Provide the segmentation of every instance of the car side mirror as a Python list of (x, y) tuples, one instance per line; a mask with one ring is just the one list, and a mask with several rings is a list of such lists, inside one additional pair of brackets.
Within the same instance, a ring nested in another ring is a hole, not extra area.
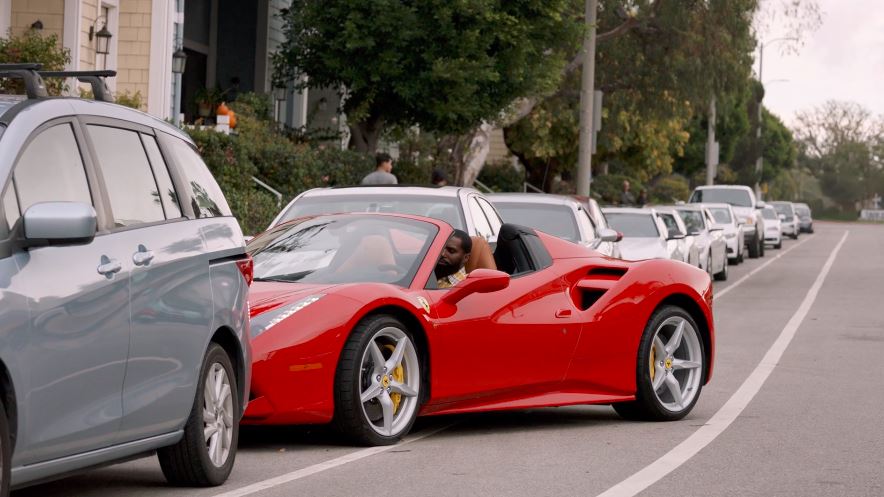
[(685, 237), (686, 236), (679, 233), (670, 233), (668, 237), (667, 236), (667, 241), (684, 239)]
[(722, 231), (725, 229), (721, 227), (714, 227), (709, 229), (710, 232), (715, 232)]
[(596, 241), (598, 242), (595, 246), (602, 242), (610, 242), (614, 243), (622, 240), (622, 233), (619, 232), (610, 228), (601, 228), (597, 230), (597, 235)]
[(24, 236), (29, 246), (44, 245), (63, 245), (88, 244), (93, 240), (97, 227), (97, 214), (91, 205), (80, 202), (42, 202), (33, 205), (26, 210), (23, 216)]
[(784, 221), (786, 220), (786, 216), (783, 214), (779, 214), (778, 217), (780, 221)]
[(498, 291), (507, 288), (510, 282), (510, 276), (505, 272), (483, 268), (479, 268), (468, 274), (467, 278), (463, 280), (450, 289), (442, 298), (441, 301), (446, 304), (451, 306), (455, 305), (466, 297), (475, 293), (489, 293)]
[(761, 201), (758, 201), (755, 207), (756, 210), (761, 210), (765, 208), (767, 204)]

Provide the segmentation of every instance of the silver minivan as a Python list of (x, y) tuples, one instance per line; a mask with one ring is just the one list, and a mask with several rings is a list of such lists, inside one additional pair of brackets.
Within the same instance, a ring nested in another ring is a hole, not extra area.
[(28, 98), (0, 96), (0, 364), (0, 496), (12, 489), (86, 468), (157, 451), (162, 470), (170, 482), (194, 487), (223, 484), (233, 467), (238, 437), (238, 424), (248, 398), (250, 367), (248, 292), (252, 269), (240, 230), (219, 187), (189, 139), (182, 131), (146, 114), (110, 103), (69, 98), (45, 98), (35, 67), (0, 65), (0, 77), (19, 77), (28, 82)]

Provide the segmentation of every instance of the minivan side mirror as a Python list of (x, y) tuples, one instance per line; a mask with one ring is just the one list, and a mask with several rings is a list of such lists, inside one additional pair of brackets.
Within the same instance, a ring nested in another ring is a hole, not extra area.
[(95, 235), (97, 227), (97, 214), (91, 205), (80, 202), (42, 202), (33, 205), (26, 210), (23, 216), (23, 232), (28, 245), (45, 245), (86, 244), (91, 242)]
[(622, 238), (622, 234), (619, 232), (610, 228), (601, 228), (597, 230), (597, 236), (596, 240), (598, 243), (605, 242), (619, 242)]

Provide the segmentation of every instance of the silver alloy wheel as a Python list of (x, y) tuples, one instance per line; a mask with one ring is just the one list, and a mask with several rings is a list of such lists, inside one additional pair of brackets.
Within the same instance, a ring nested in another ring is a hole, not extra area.
[(674, 316), (667, 319), (659, 326), (654, 335), (651, 354), (651, 377), (654, 393), (661, 405), (668, 411), (679, 412), (691, 405), (699, 390), (702, 375), (703, 353), (698, 333), (685, 318)]
[(212, 364), (206, 377), (204, 387), (203, 421), (204, 427), (204, 438), (210, 461), (217, 467), (222, 467), (226, 462), (230, 454), (233, 432), (233, 405), (231, 384), (225, 368), (218, 362)]
[(383, 436), (397, 436), (408, 427), (418, 406), (418, 397), (420, 389), (420, 368), (415, 347), (406, 333), (397, 327), (385, 327), (374, 334), (369, 341), (362, 355), (359, 380), (362, 411), (365, 418), (374, 431)]

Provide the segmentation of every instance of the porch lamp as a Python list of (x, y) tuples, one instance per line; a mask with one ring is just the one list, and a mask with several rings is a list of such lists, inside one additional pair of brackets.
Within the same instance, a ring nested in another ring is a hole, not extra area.
[(90, 27), (89, 38), (90, 42), (94, 37), (96, 40), (96, 54), (109, 55), (109, 45), (112, 34), (107, 28), (106, 22), (99, 31), (95, 32), (94, 30), (94, 26)]
[(180, 48), (174, 52), (172, 56), (172, 72), (175, 74), (182, 74), (185, 70), (186, 60), (187, 56), (185, 52)]

